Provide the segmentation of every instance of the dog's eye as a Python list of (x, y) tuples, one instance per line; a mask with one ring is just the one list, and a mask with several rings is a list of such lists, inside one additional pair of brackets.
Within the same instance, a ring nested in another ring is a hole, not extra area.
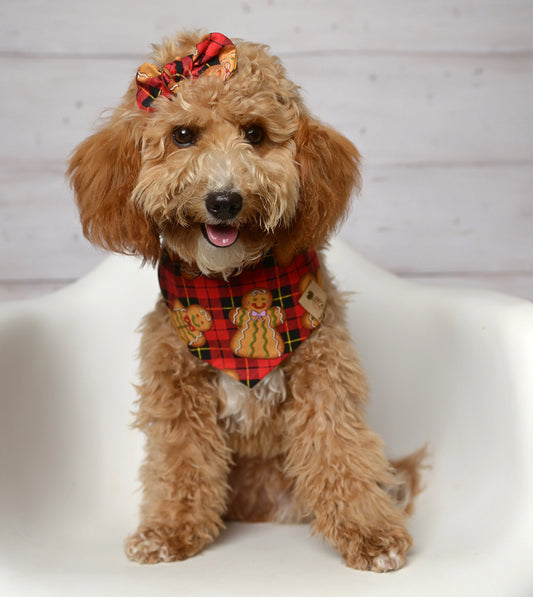
[(244, 128), (244, 135), (247, 142), (254, 146), (262, 144), (265, 139), (265, 131), (261, 126), (257, 125), (251, 125)]
[(172, 134), (172, 138), (175, 144), (180, 147), (188, 147), (194, 144), (196, 139), (195, 134), (193, 130), (187, 127), (182, 126), (178, 126), (173, 129)]

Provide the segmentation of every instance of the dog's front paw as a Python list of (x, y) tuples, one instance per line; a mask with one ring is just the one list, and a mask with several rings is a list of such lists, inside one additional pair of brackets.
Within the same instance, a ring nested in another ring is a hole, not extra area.
[(374, 572), (387, 572), (396, 570), (402, 567), (405, 562), (405, 554), (400, 555), (395, 549), (391, 549), (390, 551), (374, 557), (371, 565), (370, 570)]
[(142, 564), (153, 564), (161, 562), (172, 562), (186, 559), (200, 552), (204, 545), (209, 542), (193, 536), (189, 533), (180, 532), (179, 530), (164, 528), (156, 529), (141, 529), (126, 540), (125, 547), (125, 551), (128, 558), (132, 561)]
[(338, 545), (346, 564), (350, 567), (361, 570), (367, 570), (375, 572), (387, 572), (397, 570), (405, 564), (406, 554), (412, 544), (412, 540), (408, 532), (400, 526), (389, 530), (377, 529), (365, 535), (355, 534), (350, 538), (346, 537)]

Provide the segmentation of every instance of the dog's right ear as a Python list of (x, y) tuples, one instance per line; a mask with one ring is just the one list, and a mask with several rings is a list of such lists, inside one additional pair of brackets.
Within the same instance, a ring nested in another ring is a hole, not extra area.
[(141, 162), (140, 154), (141, 134), (135, 134), (135, 121), (115, 114), (106, 126), (81, 143), (72, 154), (67, 173), (75, 193), (84, 234), (90, 241), (96, 245), (115, 252), (140, 256), (146, 261), (156, 262), (159, 257), (160, 246), (158, 235), (152, 222), (131, 200), (132, 192), (136, 184)]

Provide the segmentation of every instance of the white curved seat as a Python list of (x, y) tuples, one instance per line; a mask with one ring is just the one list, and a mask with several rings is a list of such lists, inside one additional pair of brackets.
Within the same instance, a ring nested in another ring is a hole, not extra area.
[(156, 301), (157, 281), (153, 269), (139, 269), (137, 260), (114, 256), (77, 283), (44, 298), (0, 305), (0, 595), (54, 596), (183, 595), (351, 595), (525, 597), (533, 593), (533, 306), (529, 302), (491, 293), (417, 286), (399, 279), (371, 265), (343, 243), (336, 241), (327, 257), (343, 289), (356, 292), (350, 303), (349, 324), (371, 383), (370, 423), (384, 436), (390, 457), (398, 457), (429, 442), (433, 469), (426, 474), (427, 490), (418, 498), (417, 511), (410, 525), (415, 541), (407, 566), (396, 573), (381, 575), (353, 571), (342, 564), (340, 556), (303, 526), (231, 524), (205, 553), (182, 563), (141, 566), (128, 562), (121, 547), (124, 538), (136, 525), (139, 495), (136, 477), (142, 454), (142, 435), (129, 429), (135, 394), (131, 384), (136, 378), (137, 323)]

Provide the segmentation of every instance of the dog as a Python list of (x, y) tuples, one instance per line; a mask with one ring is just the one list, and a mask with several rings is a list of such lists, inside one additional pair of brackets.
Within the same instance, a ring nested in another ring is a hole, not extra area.
[(239, 40), (234, 43), (223, 35), (186, 32), (155, 46), (151, 61), (140, 67), (119, 107), (100, 128), (74, 150), (68, 168), (85, 236), (96, 245), (115, 252), (134, 255), (158, 267), (162, 297), (142, 324), (139, 396), (135, 425), (146, 434), (146, 459), (141, 471), (143, 496), (138, 530), (126, 540), (126, 555), (139, 564), (183, 560), (200, 552), (218, 536), (226, 521), (307, 522), (339, 551), (348, 567), (379, 572), (400, 569), (413, 542), (405, 523), (419, 488), (421, 452), (391, 464), (385, 456), (382, 441), (365, 423), (364, 408), (368, 393), (366, 379), (344, 323), (345, 302), (324, 265), (322, 251), (347, 212), (350, 196), (360, 187), (359, 152), (348, 139), (311, 116), (278, 58), (265, 46)]

